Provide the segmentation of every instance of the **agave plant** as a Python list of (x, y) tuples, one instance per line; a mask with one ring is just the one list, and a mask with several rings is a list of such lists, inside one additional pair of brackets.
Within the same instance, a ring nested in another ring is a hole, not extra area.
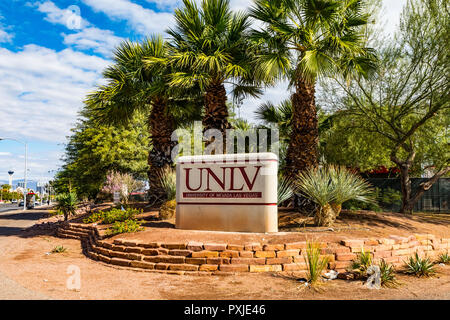
[(436, 272), (434, 265), (429, 258), (420, 258), (420, 257), (417, 252), (416, 252), (414, 256), (411, 257), (405, 262), (406, 266), (406, 273), (420, 277), (428, 277), (434, 275)]
[(362, 276), (366, 276), (368, 268), (372, 265), (372, 256), (370, 252), (365, 252), (363, 248), (362, 248), (356, 259), (352, 261), (351, 268), (352, 270), (356, 271)]
[(315, 224), (319, 226), (331, 226), (340, 212), (342, 203), (348, 200), (355, 199), (366, 202), (373, 201), (372, 197), (373, 191), (369, 184), (360, 177), (344, 168), (333, 166), (326, 166), (328, 167), (311, 168), (297, 175), (296, 185), (297, 189), (303, 193), (314, 202), (320, 206), (315, 213)]
[(64, 220), (67, 221), (69, 216), (74, 214), (76, 213), (77, 203), (78, 202), (76, 194), (72, 192), (68, 192), (70, 193), (64, 193), (57, 196), (57, 203), (55, 207), (55, 209), (63, 213), (64, 217)]
[(383, 259), (382, 258), (379, 265), (380, 269), (381, 285), (384, 287), (390, 288), (394, 288), (398, 286), (399, 284), (396, 279), (394, 266), (391, 264), (385, 263), (387, 262)]

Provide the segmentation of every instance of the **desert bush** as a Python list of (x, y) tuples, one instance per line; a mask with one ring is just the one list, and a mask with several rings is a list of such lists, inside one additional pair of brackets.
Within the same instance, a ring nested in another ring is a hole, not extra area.
[(128, 219), (124, 221), (116, 221), (111, 227), (107, 229), (106, 234), (110, 235), (114, 235), (124, 233), (129, 233), (136, 232), (144, 230), (142, 226), (143, 221), (139, 221), (135, 219)]
[(332, 166), (313, 168), (301, 173), (297, 176), (296, 185), (297, 189), (303, 193), (314, 202), (320, 206), (315, 213), (315, 224), (319, 226), (331, 226), (341, 211), (342, 203), (352, 199), (365, 202), (374, 202), (373, 197), (373, 190), (370, 185), (364, 179), (344, 168)]
[(308, 282), (312, 285), (316, 283), (320, 278), (323, 271), (327, 266), (329, 259), (321, 255), (321, 249), (319, 243), (315, 242), (307, 242), (306, 254), (304, 258), (307, 265), (307, 278)]
[(133, 176), (127, 173), (123, 173), (112, 171), (107, 174), (106, 180), (101, 190), (101, 193), (112, 196), (115, 192), (119, 192), (121, 198), (124, 203), (128, 203), (129, 197), (132, 192), (143, 188), (144, 184), (140, 181), (134, 179)]
[(441, 253), (438, 258), (438, 261), (436, 262), (446, 264), (450, 264), (450, 256), (446, 251), (445, 253)]
[(395, 274), (395, 269), (393, 265), (391, 264), (386, 263), (384, 259), (382, 259), (379, 264), (380, 270), (381, 281), (381, 285), (385, 287), (392, 288), (397, 287), (398, 285)]
[(428, 257), (422, 258), (420, 258), (420, 257), (417, 252), (416, 252), (414, 256), (411, 257), (405, 262), (406, 266), (406, 273), (420, 277), (428, 277), (434, 275), (436, 272), (433, 264)]
[(164, 220), (172, 219), (175, 215), (176, 213), (176, 203), (175, 199), (164, 202), (162, 205), (161, 205), (159, 213), (159, 217)]

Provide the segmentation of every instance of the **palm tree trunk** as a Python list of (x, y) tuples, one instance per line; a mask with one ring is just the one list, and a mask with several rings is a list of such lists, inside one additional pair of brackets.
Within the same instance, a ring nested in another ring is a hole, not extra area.
[(174, 129), (174, 120), (172, 116), (168, 111), (166, 99), (156, 98), (152, 102), (152, 110), (148, 118), (148, 122), (150, 133), (150, 137), (151, 151), (149, 152), (148, 161), (149, 168), (148, 173), (150, 192), (153, 198), (160, 199), (159, 203), (165, 200), (165, 192), (161, 185), (159, 175), (160, 171), (169, 167), (172, 163), (171, 152), (174, 142), (171, 141), (171, 136)]
[[(225, 138), (226, 129), (228, 129), (231, 127), (228, 121), (228, 115), (229, 117), (228, 109), (226, 103), (227, 97), (225, 88), (223, 83), (213, 83), (207, 88), (204, 99), (205, 103), (205, 113), (203, 117), (202, 123), (205, 131), (209, 129), (217, 129), (222, 132), (224, 150), (226, 145)], [(207, 146), (212, 141), (206, 143)]]
[(289, 146), (288, 146), (286, 163), (289, 171), (293, 173), (297, 173), (311, 167), (316, 167), (318, 164), (318, 140), (319, 142), (317, 112), (315, 104), (315, 84), (310, 84), (301, 79), (297, 79), (295, 86), (296, 91), (292, 96), (292, 106), (293, 110), (292, 127)]

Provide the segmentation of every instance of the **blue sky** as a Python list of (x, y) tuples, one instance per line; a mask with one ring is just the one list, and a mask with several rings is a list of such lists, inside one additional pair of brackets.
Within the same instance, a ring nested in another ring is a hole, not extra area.
[[(180, 4), (181, 0), (55, 0), (49, 1), (1, 0), (0, 5), (0, 137), (9, 137), (27, 141), (29, 146), (29, 177), (35, 180), (48, 180), (61, 163), (59, 160), (63, 154), (66, 137), (75, 123), (85, 95), (101, 83), (101, 72), (108, 65), (112, 50), (122, 40), (127, 38), (138, 40), (152, 33), (161, 33), (173, 24), (172, 13), (174, 8)], [(15, 179), (23, 178), (23, 145), (10, 141), (0, 141), (0, 180), (7, 180), (7, 171), (12, 169), (16, 172)], [(276, 103), (289, 96), (285, 82), (276, 87), (268, 89), (260, 100), (255, 99), (244, 101), (241, 116), (250, 120), (256, 107), (263, 101), (269, 100)], [(392, 33), (398, 20), (400, 11), (406, 0), (383, 0), (384, 8), (383, 21), (386, 33)], [(251, 0), (231, 0), (231, 4), (234, 9), (244, 9), (251, 4)]]

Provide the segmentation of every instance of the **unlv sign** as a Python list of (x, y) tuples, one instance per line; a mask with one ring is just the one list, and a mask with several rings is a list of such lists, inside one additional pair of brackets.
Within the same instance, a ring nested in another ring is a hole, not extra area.
[(177, 162), (177, 204), (176, 227), (184, 229), (260, 232), (277, 232), (277, 175), (278, 161), (276, 155), (271, 153), (260, 153), (258, 154), (239, 154), (180, 157)]

